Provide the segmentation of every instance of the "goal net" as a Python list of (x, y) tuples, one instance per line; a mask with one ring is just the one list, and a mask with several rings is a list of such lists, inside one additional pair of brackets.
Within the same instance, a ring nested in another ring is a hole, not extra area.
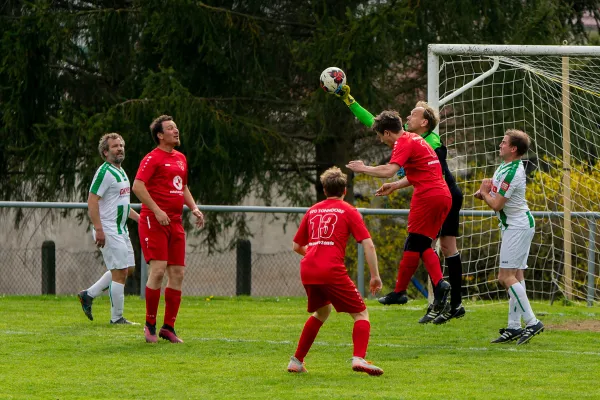
[(560, 299), (592, 302), (600, 300), (600, 285), (596, 249), (600, 237), (597, 226), (600, 218), (600, 47), (584, 46), (487, 46), (431, 45), (429, 49), (428, 102), (440, 111), (440, 123), (437, 130), (448, 148), (449, 167), (454, 172), (465, 196), (458, 247), (462, 253), (465, 291), (462, 295), (471, 300), (489, 299), (505, 300), (506, 292), (496, 279), (499, 265), (500, 233), (497, 220), (485, 203), (472, 197), (484, 177), (491, 177), (499, 163), (498, 146), (507, 129), (514, 128), (525, 131), (532, 138), (532, 146), (524, 158), (528, 178), (526, 198), (535, 218), (536, 228), (525, 275), (527, 292), (531, 299), (554, 301)]

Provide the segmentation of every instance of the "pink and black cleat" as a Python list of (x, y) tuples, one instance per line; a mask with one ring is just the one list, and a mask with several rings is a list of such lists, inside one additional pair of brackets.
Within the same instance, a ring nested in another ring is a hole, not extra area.
[(144, 326), (144, 333), (145, 339), (147, 343), (157, 343), (158, 339), (156, 335), (156, 329), (155, 325), (151, 325), (147, 322)]
[(170, 341), (172, 343), (183, 343), (183, 340), (178, 337), (175, 332), (174, 329), (169, 327), (165, 325), (163, 325), (163, 327), (159, 330), (159, 334), (158, 336), (163, 339)]

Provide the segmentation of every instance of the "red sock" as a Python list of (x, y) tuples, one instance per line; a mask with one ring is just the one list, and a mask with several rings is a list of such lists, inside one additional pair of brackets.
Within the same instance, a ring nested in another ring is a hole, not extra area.
[(435, 287), (439, 281), (443, 278), (440, 261), (437, 254), (430, 248), (423, 252), (422, 257), (425, 267), (428, 272), (431, 279)]
[(399, 265), (397, 278), (396, 285), (394, 291), (397, 292), (404, 291), (406, 290), (411, 279), (415, 272), (418, 267), (420, 258), (418, 252), (409, 251), (405, 251)]
[(181, 291), (177, 290), (167, 287), (165, 290), (165, 309), (164, 324), (174, 328), (175, 323), (179, 309), (181, 301)]
[(353, 356), (358, 357), (365, 358), (369, 340), (370, 334), (370, 322), (367, 320), (357, 320), (354, 324), (352, 336), (354, 348)]
[(313, 316), (311, 316), (305, 324), (299, 340), (298, 346), (294, 356), (300, 361), (303, 362), (306, 355), (310, 349), (318, 333), (320, 328), (324, 324), (321, 321)]
[(161, 292), (160, 289), (152, 289), (146, 286), (145, 290), (146, 306), (146, 322), (152, 325), (156, 325), (156, 316), (160, 299)]

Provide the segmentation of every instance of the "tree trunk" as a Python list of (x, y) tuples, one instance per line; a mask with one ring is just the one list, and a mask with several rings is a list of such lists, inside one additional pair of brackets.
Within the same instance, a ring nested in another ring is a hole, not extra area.
[(319, 178), (324, 171), (333, 166), (341, 168), (348, 176), (347, 192), (345, 199), (349, 204), (354, 204), (353, 177), (352, 171), (348, 170), (345, 166), (351, 159), (353, 148), (353, 143), (346, 137), (342, 136), (340, 137), (331, 137), (324, 140), (320, 140), (316, 145), (317, 183), (315, 187), (318, 201), (323, 201), (326, 197), (323, 192), (323, 188)]

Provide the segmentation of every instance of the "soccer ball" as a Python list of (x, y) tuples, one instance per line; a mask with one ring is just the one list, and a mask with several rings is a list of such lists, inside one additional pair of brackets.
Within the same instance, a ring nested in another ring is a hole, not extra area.
[(346, 76), (344, 72), (340, 69), (336, 67), (329, 67), (322, 72), (320, 78), (320, 85), (322, 89), (326, 92), (330, 94), (336, 94), (341, 92), (342, 88), (346, 83)]

